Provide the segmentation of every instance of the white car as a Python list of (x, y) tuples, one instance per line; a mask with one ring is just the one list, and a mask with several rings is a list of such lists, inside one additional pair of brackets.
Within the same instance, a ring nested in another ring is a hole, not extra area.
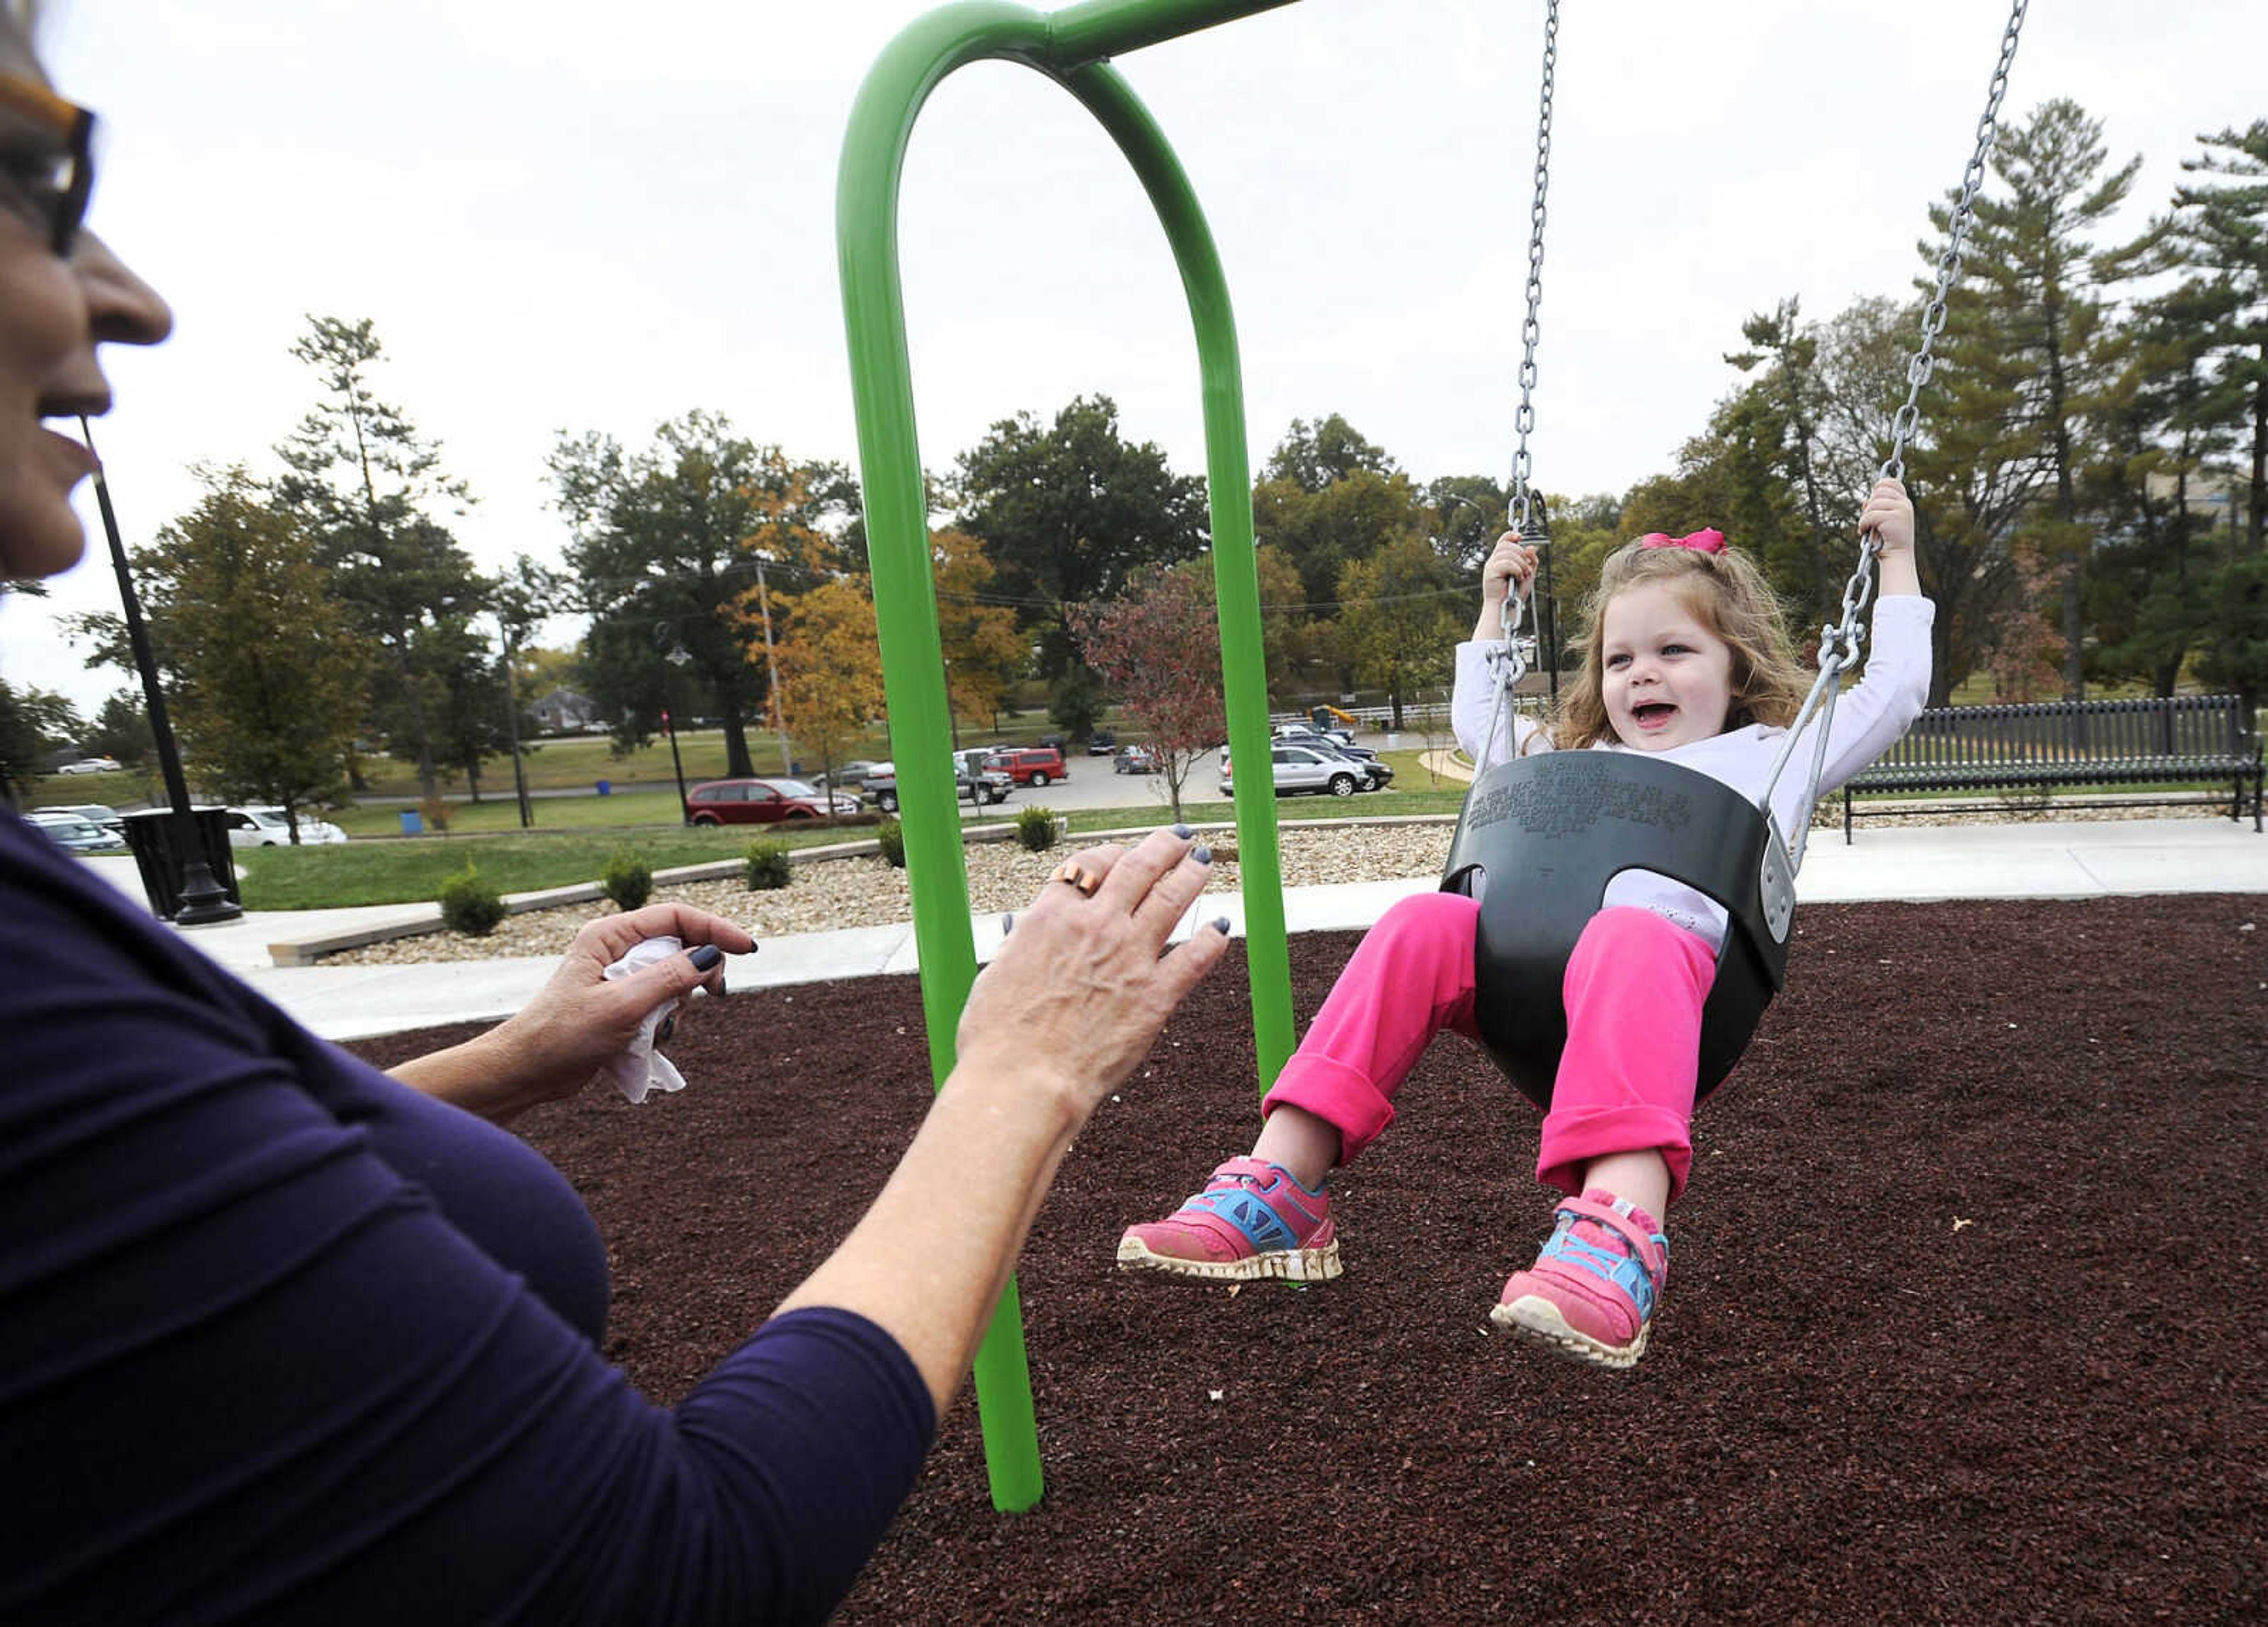
[[(232, 848), (288, 846), (291, 842), (291, 826), (284, 809), (275, 806), (232, 806), (226, 809), (229, 841)], [(304, 814), (298, 821), (299, 839), (302, 845), (328, 845), (346, 843), (347, 834), (337, 826)]]
[[(1327, 792), (1336, 797), (1350, 797), (1365, 786), (1366, 776), (1358, 763), (1310, 747), (1278, 743), (1271, 747), (1274, 788), (1278, 796), (1304, 791)], [(1223, 796), (1233, 796), (1233, 788), (1229, 755), (1225, 747), (1220, 755), (1220, 789)]]
[(60, 765), (55, 772), (61, 775), (77, 775), (121, 772), (122, 765), (114, 759), (106, 756), (83, 759)]

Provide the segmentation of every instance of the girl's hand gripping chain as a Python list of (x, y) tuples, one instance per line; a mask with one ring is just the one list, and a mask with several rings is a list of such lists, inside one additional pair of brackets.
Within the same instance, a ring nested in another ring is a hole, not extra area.
[(1920, 592), (1915, 558), (1916, 520), (1913, 506), (1899, 481), (1885, 478), (1876, 482), (1858, 519), (1862, 534), (1871, 531), (1879, 542), (1880, 593), (1884, 596), (1912, 595)]
[(1521, 541), (1517, 533), (1506, 532), (1499, 539), (1483, 569), (1483, 605), (1493, 606), (1503, 602), (1508, 587), (1527, 598), (1541, 557), (1536, 550)]
[(1529, 594), (1541, 557), (1536, 549), (1521, 541), (1517, 533), (1507, 532), (1501, 536), (1483, 568), (1482, 606), (1473, 637), (1476, 642), (1492, 642), (1504, 637), (1503, 607), (1508, 593), (1516, 591), (1523, 600)]

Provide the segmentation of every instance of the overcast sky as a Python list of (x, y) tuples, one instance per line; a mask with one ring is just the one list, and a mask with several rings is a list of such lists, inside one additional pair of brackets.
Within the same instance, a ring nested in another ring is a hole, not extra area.
[[(109, 125), (93, 223), (174, 305), (176, 337), (155, 352), (110, 352), (117, 408), (97, 430), (129, 542), (194, 504), (193, 462), (247, 460), (260, 473), (313, 398), (313, 375), (286, 354), (309, 312), (373, 319), (388, 353), (375, 386), (409, 412), (481, 499), (456, 530), (483, 567), (523, 551), (556, 560), (564, 536), (543, 479), (556, 431), (600, 430), (641, 445), (659, 420), (704, 405), (797, 458), (857, 459), (831, 231), (836, 163), (850, 99), (881, 46), (925, 6), (902, 0), (66, 0), (52, 6), (45, 54), (58, 86)], [(2000, 1), (1564, 0), (1534, 454), (1536, 483), (1557, 492), (1617, 491), (1666, 467), (1735, 378), (1721, 361), (1745, 316), (1791, 294), (1823, 319), (1859, 296), (1908, 292), (1928, 203), (1960, 180), (2007, 13)], [(1179, 153), (1211, 222), (1237, 308), (1256, 467), (1295, 417), (1340, 412), (1418, 477), (1509, 470), (1543, 8), (1541, 0), (1304, 0), (1121, 60)], [(1195, 350), (1169, 253), (1130, 173), (1077, 104), (1029, 70), (986, 63), (939, 88), (917, 125), (903, 181), (901, 238), (924, 462), (943, 469), (999, 417), (1107, 392), (1130, 438), (1160, 442), (1179, 471), (1203, 474)], [(2163, 207), (2197, 134), (2268, 116), (2268, 6), (2247, 1), (2039, 0), (2015, 63), (2007, 117), (2064, 95), (2103, 121), (2112, 157), (2146, 159), (2122, 228)], [(93, 703), (125, 677), (81, 671), (54, 617), (117, 602), (87, 494), (91, 557), (49, 600), (0, 606), (0, 674)]]

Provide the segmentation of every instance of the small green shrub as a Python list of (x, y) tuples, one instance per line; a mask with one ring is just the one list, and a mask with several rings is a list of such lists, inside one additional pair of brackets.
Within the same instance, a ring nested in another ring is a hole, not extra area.
[(501, 894), (496, 887), (480, 878), (470, 862), (464, 871), (446, 880), (438, 899), (443, 922), (453, 930), (475, 937), (489, 936), (507, 913)]
[(427, 829), (446, 835), (450, 821), (450, 804), (437, 796), (424, 799), (419, 803), (419, 814)]
[(889, 865), (902, 869), (905, 867), (904, 842), (901, 822), (896, 818), (884, 817), (876, 825), (876, 836), (880, 854)]
[(784, 889), (790, 886), (792, 871), (787, 844), (777, 842), (759, 842), (749, 845), (745, 856), (747, 888), (751, 891)]
[(1041, 806), (1030, 806), (1019, 811), (1016, 819), (1016, 839), (1026, 850), (1036, 853), (1044, 851), (1055, 845), (1058, 838), (1056, 827), (1057, 815), (1052, 810)]
[(642, 908), (651, 895), (652, 888), (652, 870), (644, 860), (625, 850), (617, 850), (608, 861), (601, 880), (602, 891), (624, 912)]

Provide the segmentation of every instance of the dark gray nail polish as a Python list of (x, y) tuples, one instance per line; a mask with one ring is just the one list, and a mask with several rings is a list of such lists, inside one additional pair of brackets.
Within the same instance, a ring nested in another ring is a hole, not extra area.
[(1194, 834), (1192, 828), (1185, 823), (1177, 823), (1171, 828), (1172, 834), (1185, 840), (1190, 838)]
[(1199, 863), (1208, 865), (1212, 861), (1212, 854), (1209, 846), (1199, 845), (1193, 849), (1190, 857)]
[(705, 973), (714, 968), (724, 958), (723, 951), (714, 945), (702, 945), (692, 950), (688, 956), (696, 971)]
[(1229, 935), (1231, 929), (1231, 921), (1226, 917), (1218, 917), (1211, 924), (1213, 928), (1224, 936)]
[(1004, 937), (1012, 932), (1014, 921), (1013, 912), (1004, 912), (1001, 917), (1001, 930)]

